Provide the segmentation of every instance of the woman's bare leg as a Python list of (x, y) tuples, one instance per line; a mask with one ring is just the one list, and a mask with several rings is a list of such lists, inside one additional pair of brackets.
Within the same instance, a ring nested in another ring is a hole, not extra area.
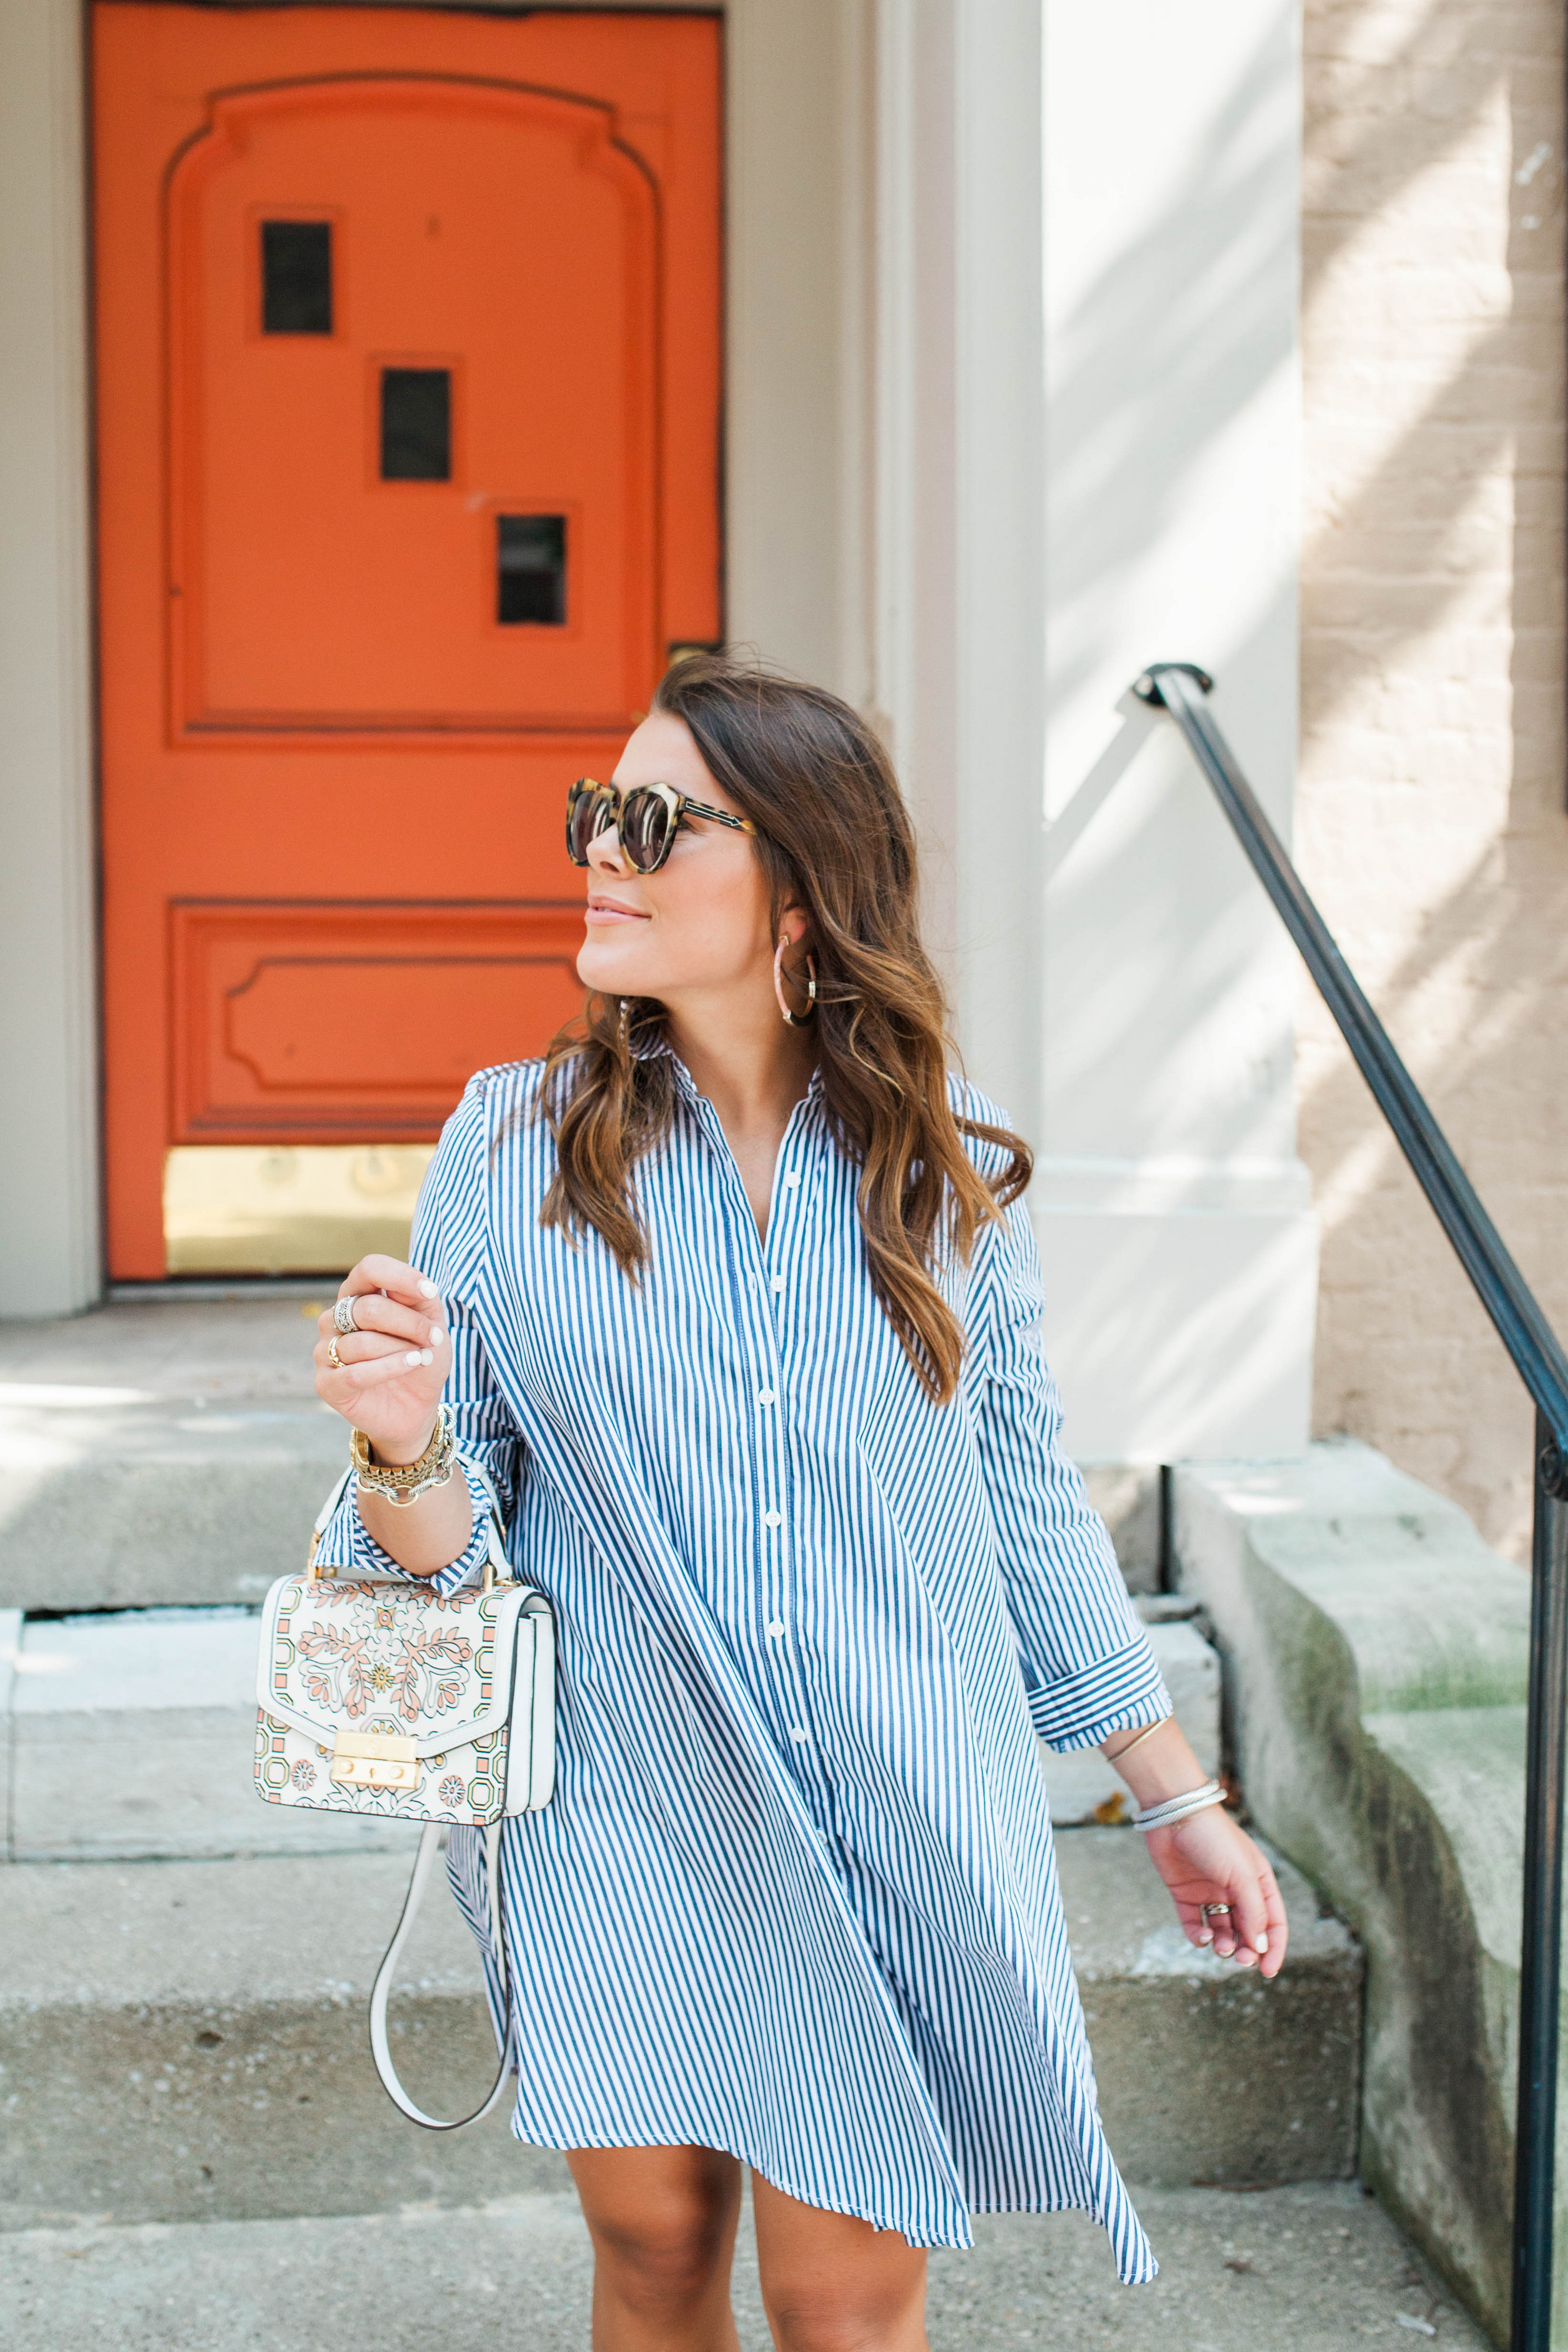
[(928, 2352), (925, 2323), (926, 2256), (896, 2231), (878, 2231), (867, 2222), (808, 2206), (782, 2192), (753, 2171), (754, 2210), (764, 2305), (779, 2352)]
[(732, 2156), (694, 2147), (570, 2151), (567, 2157), (595, 2250), (591, 2339), (594, 2352), (739, 2352), (729, 2297), (729, 2282), (740, 2200), (740, 2165)]

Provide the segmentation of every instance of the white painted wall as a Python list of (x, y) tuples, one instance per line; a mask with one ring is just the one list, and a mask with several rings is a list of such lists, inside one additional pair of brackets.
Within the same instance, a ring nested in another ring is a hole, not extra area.
[(96, 1296), (100, 1281), (89, 627), (82, 29), (78, 0), (0, 0), (0, 1316), (72, 1312)]
[(1047, 0), (1043, 87), (1046, 488), (1043, 967), (1039, 1039), (1041, 1160), (1031, 1201), (1048, 1274), (1047, 1342), (1069, 1403), (1069, 1440), (1080, 1456), (1130, 1461), (1300, 1451), (1307, 1440), (1316, 1240), (1305, 1172), (1295, 1156), (1291, 1067), (1293, 954), (1170, 725), (1126, 704), (1124, 689), (1150, 659), (1195, 659), (1217, 676), (1216, 711), (1287, 838), (1297, 738), (1298, 279), (1301, 89), (1293, 0), (1207, 0), (1194, 11), (1133, 0), (1112, 11)]

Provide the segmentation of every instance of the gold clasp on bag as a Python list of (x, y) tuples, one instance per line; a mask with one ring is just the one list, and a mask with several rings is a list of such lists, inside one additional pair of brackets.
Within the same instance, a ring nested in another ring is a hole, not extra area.
[(339, 1730), (336, 1734), (329, 1778), (332, 1782), (371, 1789), (418, 1791), (419, 1768), (414, 1739), (402, 1736)]

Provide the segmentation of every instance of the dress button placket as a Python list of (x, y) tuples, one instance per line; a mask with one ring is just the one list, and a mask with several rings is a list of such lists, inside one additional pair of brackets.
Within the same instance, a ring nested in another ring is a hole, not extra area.
[[(794, 1616), (787, 1586), (790, 1568), (785, 1544), (775, 1532), (784, 1526), (784, 1514), (779, 1504), (787, 1499), (788, 1443), (781, 1412), (771, 1423), (771, 1455), (764, 1480), (765, 1494), (773, 1498), (763, 1512), (762, 1586), (764, 1603), (772, 1602), (766, 1623), (767, 1646), (782, 1725), (790, 1750), (804, 1764), (815, 1745), (802, 1717), (808, 1701), (787, 1635)], [(773, 1247), (788, 1238), (788, 1219), (800, 1191), (800, 1176), (793, 1168), (785, 1170), (778, 1191), (769, 1243)], [(771, 1317), (766, 1318), (774, 1370), (757, 1395), (759, 1408), (776, 1407), (784, 1393), (781, 1336)], [(779, 1300), (787, 1287), (788, 1276), (774, 1271), (768, 1279), (771, 1297)]]

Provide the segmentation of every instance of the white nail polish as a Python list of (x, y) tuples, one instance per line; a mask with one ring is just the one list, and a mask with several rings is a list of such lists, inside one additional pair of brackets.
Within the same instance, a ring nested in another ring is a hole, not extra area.
[(1266, 1954), (1269, 1948), (1268, 1938), (1266, 1935), (1260, 1935), (1255, 1940), (1255, 1949), (1260, 1954)]
[(422, 1351), (415, 1349), (411, 1349), (405, 1353), (403, 1360), (406, 1365), (410, 1367), (418, 1367), (422, 1361)]
[(434, 1360), (434, 1351), (427, 1348), (421, 1350), (419, 1360), (423, 1366), (428, 1366), (432, 1364)]
[(1200, 1946), (1205, 1947), (1211, 1945), (1213, 1941), (1212, 1934), (1207, 1931), (1201, 1934), (1197, 1939)]
[(430, 1337), (433, 1343), (438, 1345), (444, 1343), (447, 1337), (446, 1328), (437, 1321), (430, 1326)]
[(421, 1295), (427, 1297), (434, 1297), (437, 1294), (437, 1286), (423, 1277), (420, 1277), (418, 1286)]

